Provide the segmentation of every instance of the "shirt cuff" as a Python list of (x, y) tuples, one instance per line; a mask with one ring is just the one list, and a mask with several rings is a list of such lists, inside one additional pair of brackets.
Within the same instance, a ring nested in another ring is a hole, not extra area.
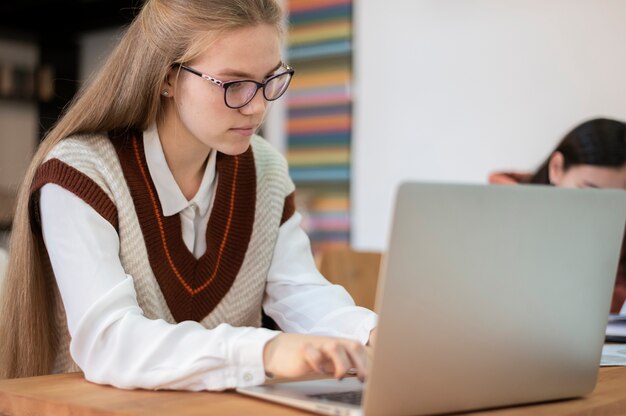
[(263, 328), (251, 328), (232, 340), (230, 348), (232, 352), (232, 361), (236, 370), (232, 380), (226, 383), (230, 385), (245, 386), (258, 385), (264, 383), (267, 377), (265, 371), (263, 359), (263, 354), (265, 346), (269, 341), (281, 333), (281, 331), (275, 331)]
[(356, 327), (355, 334), (356, 339), (363, 345), (367, 345), (371, 331), (377, 326), (378, 321), (378, 317), (375, 313), (371, 313)]

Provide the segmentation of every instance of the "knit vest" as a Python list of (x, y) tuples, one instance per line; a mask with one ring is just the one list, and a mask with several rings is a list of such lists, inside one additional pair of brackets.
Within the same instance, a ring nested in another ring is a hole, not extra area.
[[(47, 183), (57, 184), (84, 200), (118, 231), (120, 246), (119, 257), (125, 272), (133, 278), (138, 303), (147, 319), (161, 319), (173, 323), (189, 320), (197, 321), (207, 328), (213, 328), (222, 323), (238, 326), (260, 326), (262, 304), (267, 274), (271, 263), (280, 225), (294, 214), (294, 185), (289, 176), (285, 159), (262, 138), (254, 136), (247, 152), (236, 156), (217, 154), (217, 184), (206, 236), (207, 248), (205, 254), (197, 260), (184, 245), (179, 214), (165, 218), (146, 163), (141, 132), (122, 136), (78, 135), (62, 140), (49, 154), (37, 173), (32, 187), (31, 208), (36, 228), (38, 215), (38, 190)], [(56, 306), (58, 346), (53, 373), (79, 371), (69, 353), (69, 336), (64, 308), (55, 284), (53, 284)]]

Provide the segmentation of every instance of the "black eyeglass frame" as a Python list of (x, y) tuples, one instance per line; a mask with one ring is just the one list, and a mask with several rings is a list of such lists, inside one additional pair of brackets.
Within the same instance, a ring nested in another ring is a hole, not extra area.
[[(280, 68), (281, 66), (285, 71), (268, 77), (264, 82), (258, 82), (254, 80), (247, 79), (223, 81), (190, 67), (183, 64), (175, 64), (180, 68), (189, 72), (224, 89), (224, 102), (227, 107), (233, 109), (238, 109), (244, 107), (252, 101), (260, 88), (262, 91), (264, 99), (268, 101), (274, 101), (280, 98), (285, 93), (288, 88), (295, 71), (292, 67), (287, 64), (281, 62)], [(238, 106), (230, 106), (226, 98), (228, 89), (233, 85), (244, 82), (256, 84), (256, 89), (255, 91), (246, 102)], [(266, 95), (265, 90), (265, 86), (274, 79), (285, 75), (289, 73), (289, 77), (282, 92), (278, 96), (270, 99)]]

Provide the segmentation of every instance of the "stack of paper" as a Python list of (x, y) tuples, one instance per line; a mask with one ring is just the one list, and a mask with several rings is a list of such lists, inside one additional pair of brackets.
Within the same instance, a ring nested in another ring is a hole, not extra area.
[(626, 344), (605, 344), (603, 347), (600, 366), (626, 366)]
[(626, 342), (626, 315), (611, 314), (608, 321), (606, 331), (606, 341), (613, 342)]
[(626, 342), (626, 315), (610, 314), (609, 317), (606, 330), (606, 341), (610, 344), (605, 344), (602, 351), (601, 366), (626, 366), (626, 344), (612, 344), (615, 343), (622, 343)]

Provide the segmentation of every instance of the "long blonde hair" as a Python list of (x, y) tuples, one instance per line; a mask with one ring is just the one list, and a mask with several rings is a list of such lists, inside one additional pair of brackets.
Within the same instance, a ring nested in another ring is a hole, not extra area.
[(161, 109), (160, 88), (173, 64), (186, 62), (199, 55), (207, 46), (206, 40), (221, 32), (256, 24), (270, 24), (282, 33), (284, 29), (283, 12), (275, 0), (146, 0), (142, 8), (99, 73), (80, 91), (57, 123), (41, 143), (29, 167), (19, 191), (10, 242), (10, 259), (0, 298), (0, 378), (8, 378), (50, 374), (56, 353), (57, 338), (55, 316), (56, 301), (54, 280), (47, 271), (50, 266), (45, 248), (31, 227), (29, 207), (30, 190), (36, 171), (48, 153), (60, 140), (75, 134), (131, 129), (145, 129), (159, 116)]

